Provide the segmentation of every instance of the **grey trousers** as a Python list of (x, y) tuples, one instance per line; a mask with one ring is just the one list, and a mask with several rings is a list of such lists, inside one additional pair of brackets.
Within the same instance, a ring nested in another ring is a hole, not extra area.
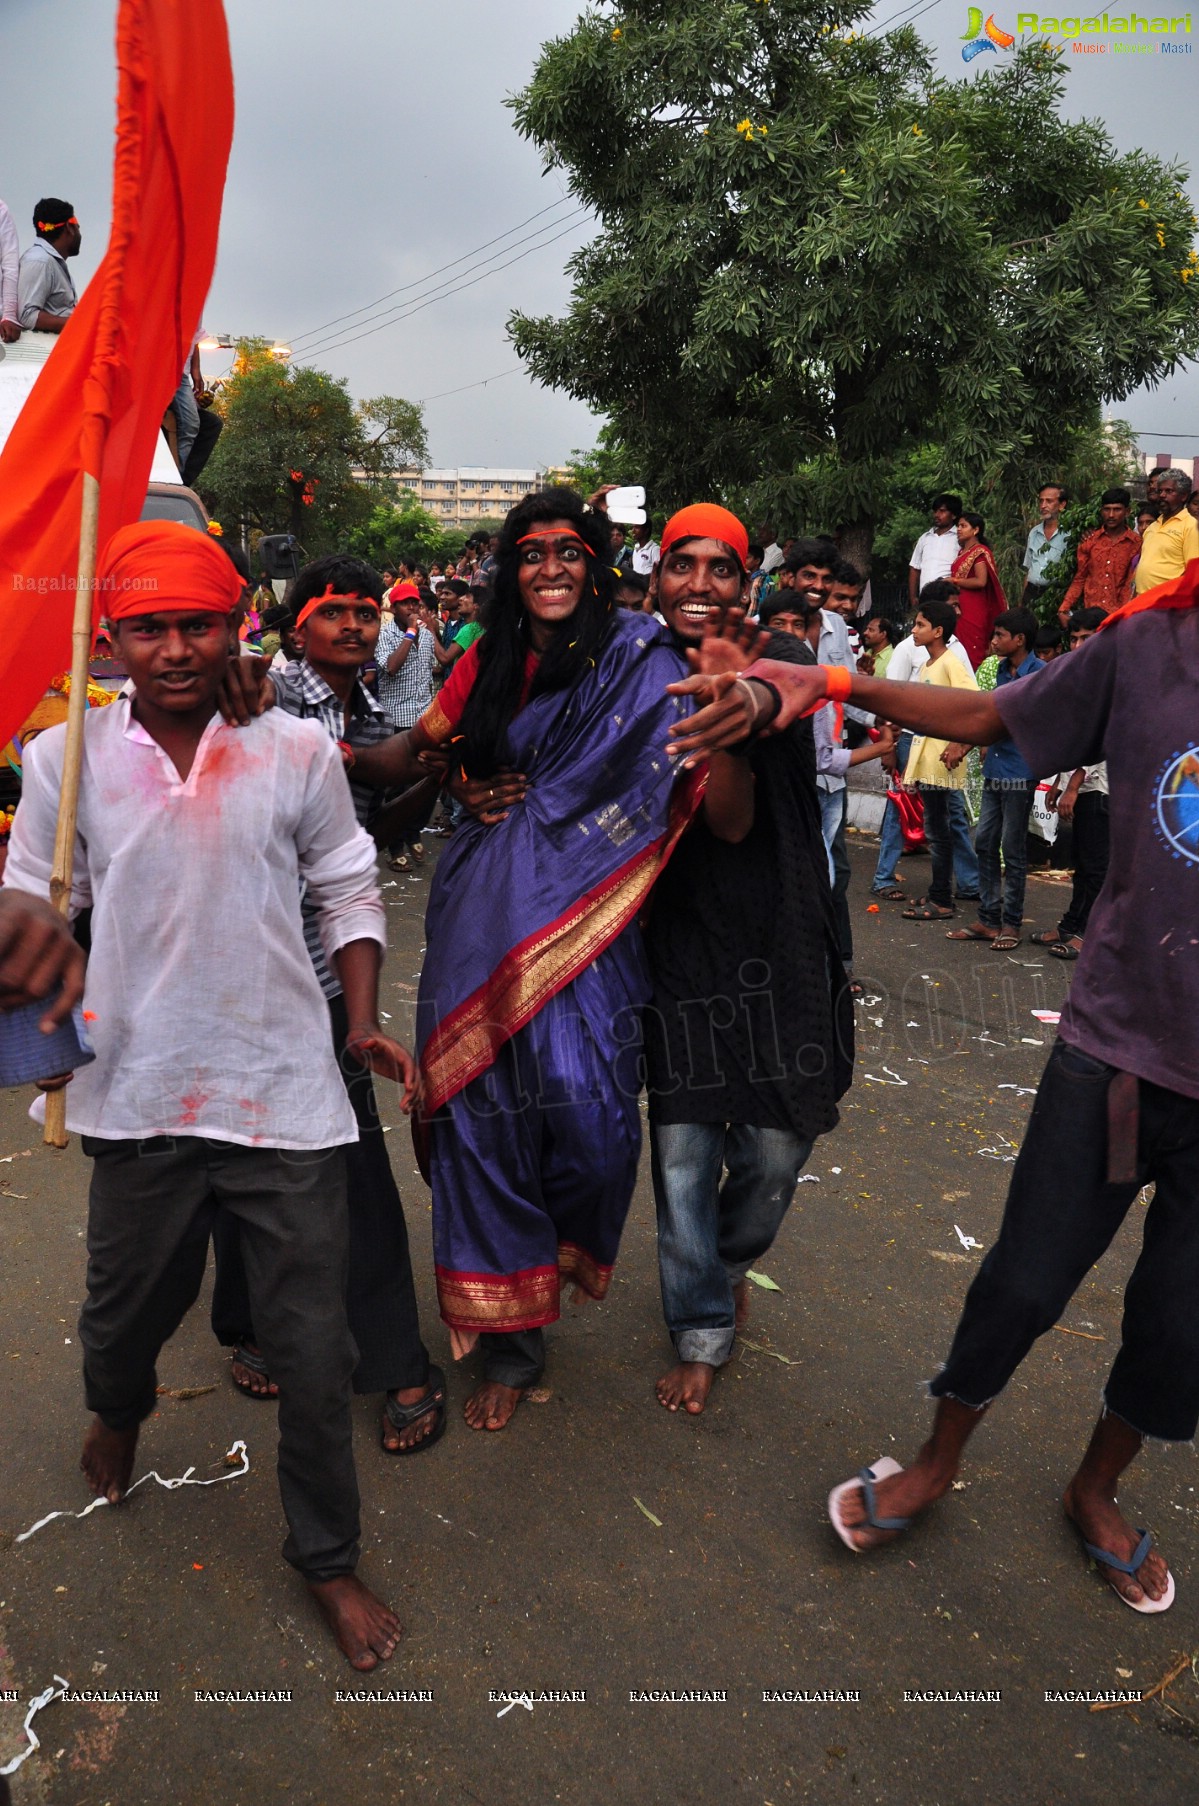
[(289, 1531), (283, 1555), (310, 1580), (326, 1580), (354, 1571), (359, 1553), (359, 1497), (352, 1449), (351, 1378), (358, 1355), (346, 1321), (345, 1298), (348, 1236), (343, 1148), (301, 1152), (246, 1147), (193, 1136), (122, 1142), (84, 1137), (83, 1149), (94, 1161), (89, 1203), (87, 1294), (79, 1324), (87, 1405), (112, 1429), (130, 1428), (155, 1409), (157, 1355), (199, 1295), (213, 1223), (222, 1211), (238, 1219), (259, 1345), (279, 1388), (277, 1471)]

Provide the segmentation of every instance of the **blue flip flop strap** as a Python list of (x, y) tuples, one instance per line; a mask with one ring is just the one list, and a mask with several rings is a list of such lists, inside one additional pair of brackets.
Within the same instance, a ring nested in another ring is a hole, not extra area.
[(871, 1528), (884, 1531), (902, 1531), (909, 1527), (912, 1519), (905, 1517), (881, 1518), (876, 1516), (875, 1503), (875, 1489), (873, 1469), (863, 1467), (858, 1477), (862, 1487), (866, 1510), (867, 1521)]
[(1084, 1544), (1087, 1552), (1096, 1562), (1134, 1577), (1152, 1547), (1152, 1537), (1150, 1531), (1144, 1530), (1141, 1534), (1141, 1540), (1129, 1561), (1121, 1560), (1109, 1552), (1089, 1543)]

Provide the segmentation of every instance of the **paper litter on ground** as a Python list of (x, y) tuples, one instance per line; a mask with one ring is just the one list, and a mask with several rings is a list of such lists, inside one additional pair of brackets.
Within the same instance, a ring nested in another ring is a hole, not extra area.
[(71, 1685), (67, 1680), (57, 1674), (53, 1676), (53, 1683), (30, 1702), (23, 1723), (23, 1729), (28, 1741), (26, 1749), (0, 1768), (0, 1776), (12, 1775), (40, 1746), (40, 1741), (32, 1728), (32, 1721), (36, 1714), (55, 1699), (61, 1697)]
[[(148, 1480), (153, 1480), (164, 1489), (175, 1490), (185, 1485), (208, 1486), (241, 1477), (249, 1472), (250, 1466), (246, 1443), (239, 1438), (226, 1453), (225, 1462), (240, 1460), (241, 1465), (233, 1470), (205, 1480), (193, 1479), (194, 1466), (188, 1468), (181, 1477), (165, 1478), (152, 1469), (142, 1476), (127, 1489), (126, 1498)], [(14, 1542), (18, 1544), (26, 1541), (57, 1518), (68, 1517), (81, 1520), (109, 1502), (105, 1496), (99, 1496), (80, 1512), (65, 1510), (54, 1511), (41, 1518), (28, 1529), (15, 1537)]]

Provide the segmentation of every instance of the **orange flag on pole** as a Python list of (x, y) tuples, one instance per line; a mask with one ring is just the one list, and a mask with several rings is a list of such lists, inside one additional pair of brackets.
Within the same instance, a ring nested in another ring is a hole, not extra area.
[[(180, 380), (212, 278), (233, 122), (233, 84), (222, 0), (120, 0), (117, 24), (118, 103), (111, 234), (106, 255), (60, 336), (0, 455), (0, 746), (18, 730), (53, 677), (70, 663), (84, 472), (99, 481), (98, 544), (141, 513), (162, 416)], [(93, 596), (93, 626), (101, 611)]]

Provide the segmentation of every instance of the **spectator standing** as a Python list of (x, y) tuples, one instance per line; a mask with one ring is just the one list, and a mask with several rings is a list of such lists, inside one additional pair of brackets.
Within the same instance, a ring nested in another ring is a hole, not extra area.
[(20, 256), (18, 232), (11, 213), (4, 202), (0, 199), (0, 342), (13, 343), (20, 335), (18, 284)]
[(1199, 556), (1199, 523), (1187, 508), (1192, 489), (1192, 481), (1181, 469), (1171, 468), (1158, 473), (1157, 492), (1160, 504), (1160, 517), (1149, 526), (1143, 537), (1140, 557), (1135, 571), (1134, 588), (1137, 595), (1181, 575), (1188, 563)]
[[(979, 895), (978, 865), (971, 834), (971, 823), (962, 789), (954, 788), (949, 794), (949, 818), (953, 849), (954, 880), (958, 902), (977, 902)], [(898, 879), (897, 866), (903, 850), (902, 824), (896, 803), (888, 796), (881, 828), (879, 855), (872, 884), (872, 896), (893, 902), (906, 902), (911, 900)], [(917, 682), (928, 660), (927, 644), (917, 642), (914, 632), (901, 639), (889, 658), (885, 672), (874, 671), (876, 676), (886, 675), (892, 682)], [(913, 736), (905, 729), (899, 735), (894, 760), (884, 757), (884, 768), (902, 780), (910, 754)], [(920, 600), (956, 602), (957, 588), (944, 578), (927, 587)], [(946, 649), (958, 660), (966, 671), (974, 670), (965, 647), (952, 631)]]
[(1048, 568), (1061, 557), (1070, 541), (1060, 526), (1060, 517), (1069, 497), (1061, 485), (1051, 483), (1042, 486), (1038, 496), (1039, 521), (1028, 534), (1023, 561), (1026, 576), (1020, 604), (1021, 608), (1031, 608), (1046, 586)]
[(660, 547), (653, 537), (652, 523), (648, 515), (645, 522), (634, 526), (633, 532), (634, 542), (632, 553), (632, 568), (635, 573), (646, 578), (651, 577), (660, 557)]
[[(1020, 945), (1027, 872), (1027, 834), (1035, 787), (1034, 776), (1012, 739), (1004, 737), (989, 745), (983, 764), (983, 794), (975, 842), (979, 871), (980, 906), (978, 923), (947, 934), (952, 941), (989, 941), (993, 952), (1010, 953)], [(992, 647), (1000, 662), (995, 679), (997, 690), (1046, 668), (1031, 648), (1037, 632), (1037, 618), (1028, 610), (1012, 609), (996, 618)], [(964, 760), (969, 747), (952, 742), (943, 757), (950, 767)]]
[[(948, 743), (931, 735), (912, 736), (903, 783), (919, 786), (924, 806), (924, 824), (932, 866), (928, 895), (914, 900), (903, 911), (904, 918), (925, 923), (950, 918), (956, 913), (953, 897), (954, 849), (949, 810), (949, 795), (965, 786), (965, 771), (961, 760), (949, 766), (943, 758)], [(948, 650), (958, 616), (952, 601), (935, 593), (939, 585), (931, 585), (921, 597), (912, 636), (926, 657), (917, 681), (939, 688), (977, 689), (972, 669)]]
[(948, 578), (959, 551), (955, 527), (964, 507), (959, 496), (942, 493), (934, 498), (932, 506), (932, 525), (917, 541), (911, 556), (908, 575), (909, 607), (913, 612), (917, 607), (920, 594), (929, 583)]
[[(415, 584), (397, 584), (392, 591), (393, 618), (382, 620), (375, 655), (378, 672), (377, 699), (395, 731), (408, 731), (432, 703), (435, 671), (439, 664), (452, 662), (422, 617), (420, 593)], [(391, 870), (408, 871), (410, 859), (420, 865), (426, 853), (420, 836), (424, 823), (415, 820), (388, 849), (388, 862)]]
[(996, 618), (1007, 606), (992, 551), (986, 538), (984, 516), (968, 509), (959, 516), (956, 532), (960, 550), (949, 575), (959, 591), (957, 635), (969, 655), (972, 667), (976, 670), (987, 655)]
[(37, 238), (21, 257), (18, 274), (19, 325), (24, 329), (60, 333), (77, 304), (77, 295), (66, 260), (77, 255), (81, 245), (81, 230), (70, 203), (49, 197), (38, 202), (34, 216)]
[(1131, 498), (1128, 489), (1117, 487), (1105, 491), (1101, 499), (1100, 526), (1083, 536), (1076, 551), (1076, 571), (1058, 610), (1058, 620), (1065, 628), (1072, 613), (1078, 608), (1099, 608), (1106, 614), (1126, 602), (1133, 594), (1133, 569), (1141, 548), (1140, 537), (1129, 524)]
[(880, 615), (871, 615), (862, 627), (862, 651), (858, 660), (858, 668), (866, 674), (881, 678), (887, 675), (893, 652), (900, 636), (899, 625)]

